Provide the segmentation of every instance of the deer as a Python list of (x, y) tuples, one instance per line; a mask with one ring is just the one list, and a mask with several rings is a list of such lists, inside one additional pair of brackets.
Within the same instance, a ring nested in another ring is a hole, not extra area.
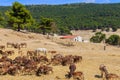
[(99, 69), (101, 72), (101, 76), (103, 79), (103, 80), (107, 79), (105, 80), (120, 80), (120, 77), (116, 74), (112, 73), (108, 73), (108, 71), (105, 65), (101, 64), (99, 67)]

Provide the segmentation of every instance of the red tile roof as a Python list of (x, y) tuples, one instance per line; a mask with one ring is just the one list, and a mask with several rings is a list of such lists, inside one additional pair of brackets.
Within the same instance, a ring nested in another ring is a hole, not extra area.
[(71, 39), (76, 37), (76, 35), (70, 35), (68, 36), (63, 36), (59, 38), (61, 39)]

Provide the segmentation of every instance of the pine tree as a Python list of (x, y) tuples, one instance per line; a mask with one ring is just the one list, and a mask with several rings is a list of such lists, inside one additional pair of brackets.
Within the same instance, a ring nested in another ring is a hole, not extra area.
[(17, 31), (20, 31), (22, 28), (23, 30), (26, 25), (27, 27), (31, 25), (34, 21), (30, 13), (25, 7), (25, 6), (21, 4), (18, 2), (14, 2), (10, 11), (7, 11), (6, 14), (8, 17), (8, 23), (13, 27), (16, 29), (17, 27)]

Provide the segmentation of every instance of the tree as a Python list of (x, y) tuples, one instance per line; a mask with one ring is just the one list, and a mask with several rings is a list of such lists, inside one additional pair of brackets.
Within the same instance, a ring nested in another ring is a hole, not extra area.
[(34, 21), (30, 13), (25, 7), (25, 6), (21, 4), (18, 2), (14, 2), (10, 11), (7, 11), (6, 14), (8, 17), (8, 22), (12, 27), (17, 28), (17, 31), (20, 31), (23, 27), (23, 30), (26, 25), (27, 27), (31, 25), (31, 23), (32, 25)]
[(112, 31), (114, 32), (117, 31), (117, 27), (113, 26), (115, 27), (112, 27)]
[(45, 35), (47, 33), (51, 33), (52, 31), (52, 33), (56, 32), (57, 28), (54, 21), (53, 20), (53, 19), (41, 17), (40, 26), (39, 28), (42, 30), (42, 34)]
[(110, 28), (106, 28), (106, 32), (109, 32), (110, 30)]
[(68, 28), (66, 27), (60, 27), (59, 30), (59, 34), (61, 35), (65, 35), (69, 34), (72, 35), (72, 34)]
[(111, 45), (119, 45), (120, 38), (119, 35), (114, 35), (116, 34), (112, 35), (107, 39), (106, 38), (106, 43), (110, 44)]
[(100, 32), (96, 32), (98, 33), (94, 33), (96, 34), (90, 38), (90, 41), (95, 43), (99, 43), (103, 41), (104, 39), (105, 41), (106, 35)]
[(57, 33), (58, 29), (57, 30), (57, 26), (55, 22), (51, 22), (51, 32), (52, 34)]
[(4, 20), (4, 16), (3, 18), (1, 12), (0, 15), (0, 21), (3, 21)]
[(0, 28), (2, 26), (2, 22), (4, 19), (4, 18), (0, 12)]

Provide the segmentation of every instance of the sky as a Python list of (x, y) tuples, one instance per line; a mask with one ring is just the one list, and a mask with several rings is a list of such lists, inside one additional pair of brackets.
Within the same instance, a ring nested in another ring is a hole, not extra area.
[(18, 2), (25, 5), (30, 5), (33, 4), (31, 5), (40, 4), (49, 4), (53, 5), (58, 4), (64, 4), (77, 3), (120, 3), (120, 0), (0, 0), (0, 6), (11, 6), (13, 2), (17, 1)]

